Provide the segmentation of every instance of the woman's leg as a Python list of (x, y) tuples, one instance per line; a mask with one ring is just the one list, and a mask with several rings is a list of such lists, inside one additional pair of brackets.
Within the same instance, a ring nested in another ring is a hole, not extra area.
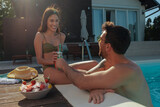
[(94, 60), (91, 60), (87, 61), (83, 61), (70, 64), (68, 65), (75, 69), (87, 70), (88, 71), (89, 70), (98, 64), (98, 62)]
[(65, 73), (61, 71), (51, 67), (46, 68), (43, 72), (44, 74), (44, 78), (45, 78), (49, 77), (50, 79), (50, 81), (49, 82), (53, 84), (71, 84), (71, 81), (66, 77)]
[[(46, 68), (43, 72), (44, 72), (44, 78), (50, 77), (48, 78), (50, 78), (50, 82), (54, 84), (71, 84), (71, 81), (66, 77), (65, 73), (61, 71), (51, 67)], [(71, 64), (68, 65), (70, 66), (74, 69), (78, 69), (76, 70), (80, 69), (78, 70), (83, 73), (87, 71), (85, 70), (88, 70), (92, 68), (98, 64), (98, 62), (94, 60), (90, 60), (92, 61), (86, 61), (78, 62)]]

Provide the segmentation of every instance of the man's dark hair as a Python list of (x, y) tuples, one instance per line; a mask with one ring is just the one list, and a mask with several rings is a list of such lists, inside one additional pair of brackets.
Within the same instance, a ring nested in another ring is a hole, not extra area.
[(114, 25), (109, 23), (108, 21), (106, 24), (102, 24), (106, 26), (105, 27), (103, 26), (107, 32), (106, 38), (105, 42), (108, 43), (110, 43), (114, 51), (119, 54), (125, 54), (125, 53), (127, 50), (129, 46), (131, 41), (130, 34), (129, 30), (121, 26), (114, 26)]

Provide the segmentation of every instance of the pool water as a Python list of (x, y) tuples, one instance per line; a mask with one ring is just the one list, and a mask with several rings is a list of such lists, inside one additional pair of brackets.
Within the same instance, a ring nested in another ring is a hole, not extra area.
[(154, 106), (155, 107), (160, 107), (160, 60), (158, 63), (157, 61), (155, 62), (151, 61), (153, 62), (137, 63), (141, 68), (148, 84), (150, 89), (150, 91), (152, 102)]

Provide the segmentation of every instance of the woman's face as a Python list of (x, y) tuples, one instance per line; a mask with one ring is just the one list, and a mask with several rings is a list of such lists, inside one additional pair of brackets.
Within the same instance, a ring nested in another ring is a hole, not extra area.
[(56, 32), (58, 27), (59, 27), (59, 19), (57, 15), (55, 14), (54, 14), (50, 16), (49, 17), (47, 21), (47, 30), (49, 30), (53, 32)]

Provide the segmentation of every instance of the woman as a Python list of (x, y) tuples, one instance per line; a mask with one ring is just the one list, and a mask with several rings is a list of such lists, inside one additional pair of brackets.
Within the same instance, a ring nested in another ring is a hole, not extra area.
[[(58, 49), (59, 44), (63, 45), (64, 42), (66, 37), (64, 33), (60, 32), (59, 25), (60, 19), (58, 10), (52, 7), (48, 7), (44, 12), (42, 17), (41, 24), (35, 37), (34, 41), (34, 45), (36, 54), (37, 61), (40, 65), (41, 63), (43, 68), (44, 78), (50, 77), (50, 83), (59, 84), (67, 84), (71, 83), (71, 82), (61, 70), (55, 69), (55, 65), (54, 62), (55, 62), (57, 58), (57, 54), (54, 53), (59, 50)], [(88, 70), (97, 64), (97, 62), (95, 61), (88, 61), (86, 62), (82, 62), (69, 65), (76, 69), (79, 69)]]

